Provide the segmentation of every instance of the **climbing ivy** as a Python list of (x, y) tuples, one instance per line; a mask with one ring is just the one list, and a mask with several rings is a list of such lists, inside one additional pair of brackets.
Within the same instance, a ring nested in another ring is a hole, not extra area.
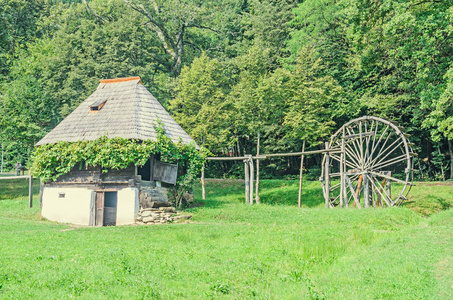
[(33, 155), (33, 162), (31, 170), (33, 176), (38, 177), (45, 181), (55, 181), (61, 176), (69, 172), (78, 164), (80, 169), (84, 166), (100, 166), (103, 172), (108, 172), (109, 169), (123, 169), (132, 164), (139, 166), (143, 166), (151, 155), (160, 154), (161, 160), (165, 162), (178, 164), (179, 174), (176, 185), (171, 190), (176, 200), (176, 204), (180, 204), (184, 192), (190, 190), (198, 175), (209, 152), (204, 148), (197, 150), (194, 144), (184, 144), (180, 141), (176, 143), (166, 136), (163, 126), (160, 124), (155, 127), (157, 134), (156, 141), (147, 140), (141, 141), (122, 138), (110, 138), (103, 136), (95, 140), (89, 141), (66, 142), (62, 141), (52, 144), (37, 146)]

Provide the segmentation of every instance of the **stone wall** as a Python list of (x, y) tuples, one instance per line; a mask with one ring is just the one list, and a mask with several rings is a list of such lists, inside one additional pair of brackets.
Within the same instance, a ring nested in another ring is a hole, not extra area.
[(149, 208), (141, 209), (138, 214), (136, 221), (139, 224), (145, 225), (146, 224), (160, 224), (169, 223), (181, 220), (186, 220), (191, 218), (191, 215), (182, 215), (178, 213), (174, 207), (160, 207), (158, 208)]

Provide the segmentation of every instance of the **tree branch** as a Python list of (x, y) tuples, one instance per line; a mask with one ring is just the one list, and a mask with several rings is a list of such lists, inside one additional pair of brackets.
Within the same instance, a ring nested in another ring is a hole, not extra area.
[(426, 1), (420, 1), (420, 2), (409, 5), (407, 9), (409, 9), (415, 6), (421, 5), (427, 3), (442, 3), (442, 0), (428, 0)]
[(202, 29), (206, 29), (217, 33), (221, 33), (221, 31), (205, 26), (196, 24), (191, 24), (193, 25), (188, 25), (185, 27), (193, 27)]
[(102, 23), (109, 23), (109, 21), (108, 21), (98, 14), (90, 7), (86, 1), (87, 0), (82, 0), (82, 1), (86, 6), (89, 11), (95, 16), (101, 20), (104, 22)]
[(164, 47), (167, 52), (168, 53), (174, 57), (175, 55), (174, 51), (175, 47), (175, 43), (161, 23), (158, 22), (151, 14), (149, 10), (147, 11), (142, 7), (137, 6), (132, 4), (127, 0), (123, 1), (132, 9), (147, 17), (150, 20), (144, 24), (152, 23), (155, 27), (155, 31), (162, 42)]

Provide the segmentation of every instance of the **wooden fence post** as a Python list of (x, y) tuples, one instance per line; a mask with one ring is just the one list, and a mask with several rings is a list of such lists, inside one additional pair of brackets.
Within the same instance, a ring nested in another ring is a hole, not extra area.
[(254, 186), (253, 188), (254, 182), (254, 166), (253, 162), (252, 155), (249, 155), (250, 174), (250, 188), (249, 192), (250, 192), (249, 200), (249, 204), (252, 205), (254, 200)]
[[(303, 174), (304, 160), (304, 156), (302, 153), (301, 157), (300, 172), (299, 185), (298, 202), (298, 207), (301, 208), (301, 196), (302, 190)], [(305, 150), (305, 140), (304, 138), (302, 148), (302, 152), (306, 151)]]
[(249, 180), (250, 180), (249, 173), (249, 165), (248, 158), (247, 158), (245, 159), (244, 159), (245, 179), (245, 203), (248, 204), (249, 202), (250, 191), (250, 187)]
[[(259, 187), (260, 171), (259, 166), (260, 168), (260, 161), (258, 158), (256, 161), (256, 181), (255, 200), (258, 205), (260, 202), (259, 191)], [(257, 154), (255, 155), (259, 156), (260, 152), (260, 133), (258, 130), (257, 141)]]
[(207, 199), (205, 197), (205, 164), (203, 164), (201, 172), (201, 176), (202, 192), (202, 198), (203, 200)]
[(343, 133), (341, 145), (341, 151), (342, 151), (340, 155), (340, 207), (345, 207), (345, 202), (347, 202), (347, 198), (345, 196), (346, 185), (345, 184), (345, 174), (344, 176), (345, 170), (345, 155), (344, 150), (345, 152), (344, 139), (344, 127), (343, 129)]
[(40, 186), (39, 201), (39, 207), (42, 208), (43, 197), (44, 185), (41, 179), (40, 182)]
[(29, 208), (32, 208), (33, 202), (32, 204), (33, 198), (33, 177), (31, 174), (29, 177)]
[[(329, 172), (330, 172), (329, 152), (326, 152), (325, 161), (325, 176), (324, 181), (325, 179), (325, 207), (328, 208), (330, 207), (329, 201), (330, 193), (330, 176)], [(328, 150), (329, 150), (329, 144), (327, 141), (325, 144), (325, 149)]]

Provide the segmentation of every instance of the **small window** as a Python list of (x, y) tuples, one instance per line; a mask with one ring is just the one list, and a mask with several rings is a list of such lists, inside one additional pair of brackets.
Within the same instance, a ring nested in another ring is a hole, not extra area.
[(58, 196), (58, 198), (65, 198), (65, 193), (59, 193)]
[(101, 101), (97, 101), (91, 105), (90, 106), (90, 111), (94, 113), (96, 113), (100, 110), (101, 110), (103, 106), (104, 106), (107, 101), (108, 100), (103, 100)]

